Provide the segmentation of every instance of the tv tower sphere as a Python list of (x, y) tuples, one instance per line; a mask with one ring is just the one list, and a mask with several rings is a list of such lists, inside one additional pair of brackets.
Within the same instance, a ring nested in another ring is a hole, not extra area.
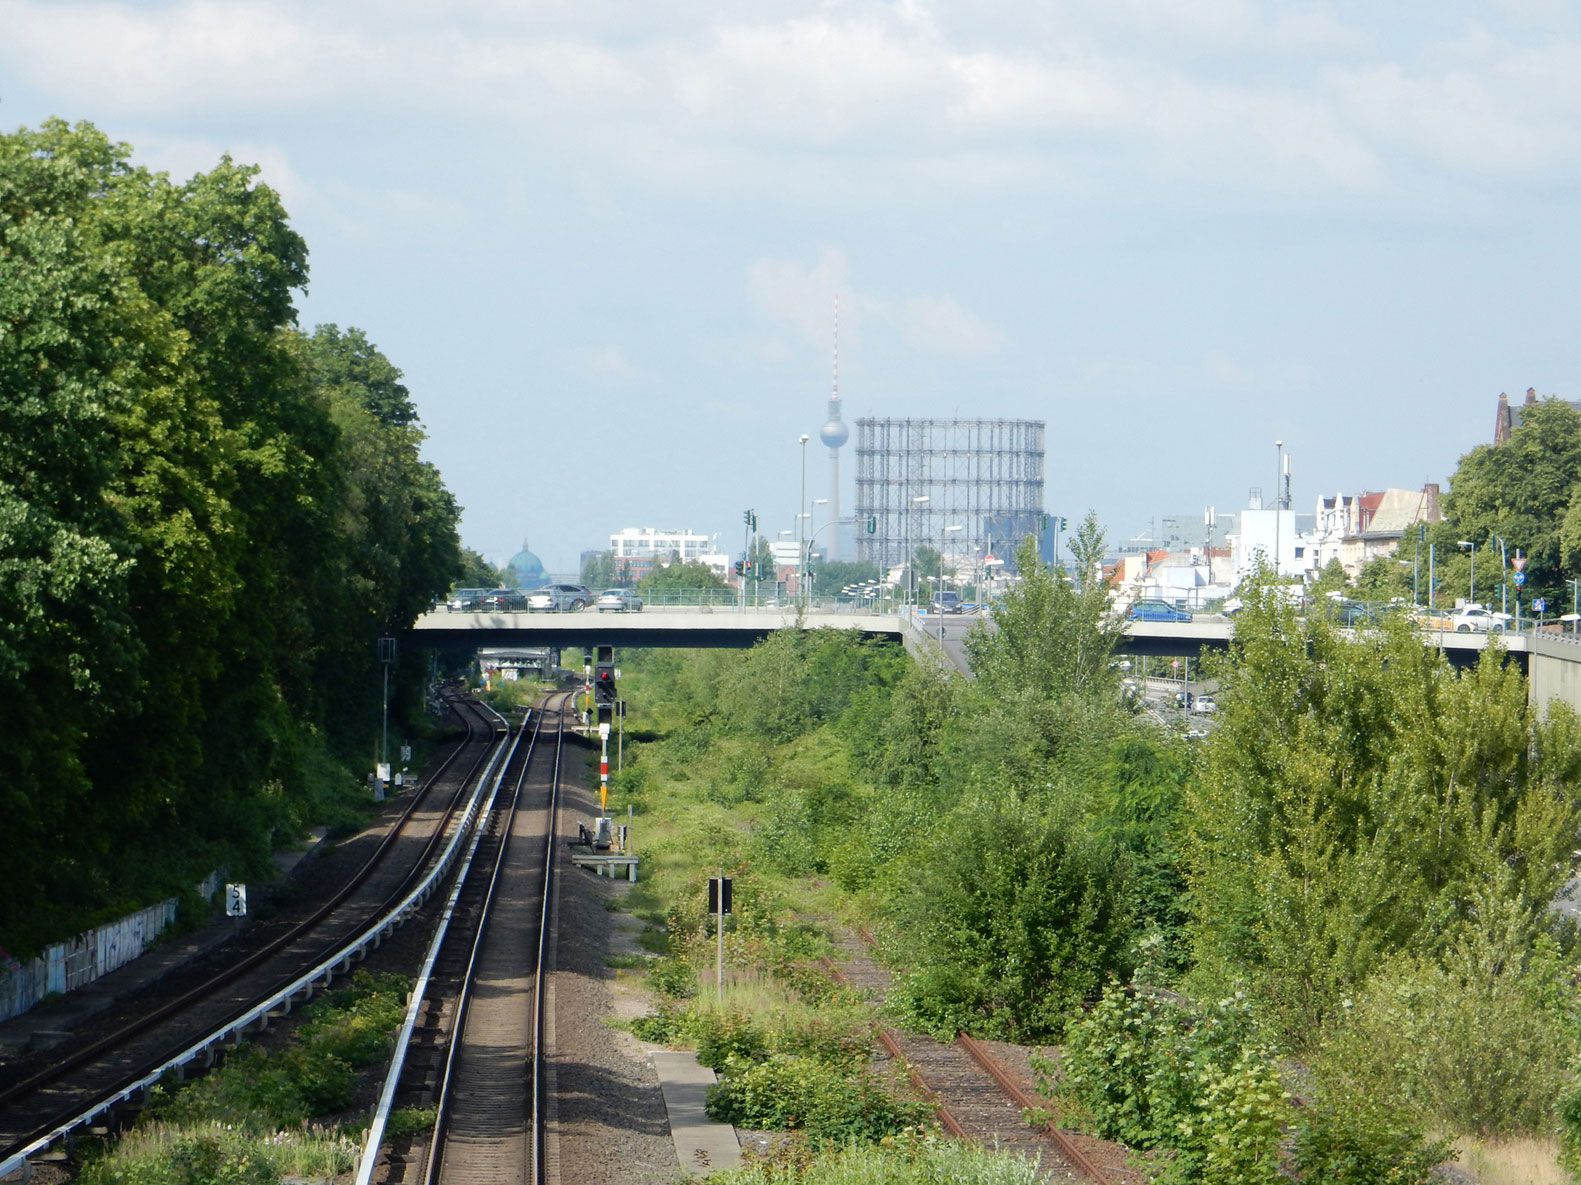
[(846, 424), (838, 417), (830, 419), (823, 424), (819, 432), (819, 437), (823, 444), (832, 449), (837, 449), (843, 446), (849, 439), (849, 430)]

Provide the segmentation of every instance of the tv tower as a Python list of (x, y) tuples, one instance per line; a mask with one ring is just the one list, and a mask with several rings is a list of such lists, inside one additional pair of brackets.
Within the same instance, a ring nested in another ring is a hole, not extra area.
[[(840, 517), (839, 500), (839, 449), (849, 440), (849, 431), (841, 418), (841, 402), (838, 385), (838, 293), (834, 299), (834, 343), (832, 365), (832, 386), (827, 407), (827, 419), (820, 429), (819, 438), (829, 449), (828, 522), (837, 523)], [(830, 537), (825, 551), (829, 559), (838, 559), (840, 550), (840, 525), (830, 526)]]

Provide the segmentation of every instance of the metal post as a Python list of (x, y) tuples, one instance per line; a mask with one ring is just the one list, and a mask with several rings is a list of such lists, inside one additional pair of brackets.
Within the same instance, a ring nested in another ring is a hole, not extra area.
[(1282, 468), (1282, 440), (1276, 440), (1276, 468), (1275, 503), (1275, 533), (1274, 566), (1276, 582), (1279, 583), (1281, 566), (1280, 561), (1280, 547), (1281, 517), (1280, 476)]
[(722, 1005), (723, 997), (723, 928), (724, 906), (724, 879), (722, 866), (719, 871), (718, 884), (716, 895), (716, 936), (717, 940), (716, 977), (717, 998)]
[(797, 598), (798, 609), (802, 607), (805, 583), (806, 552), (805, 529), (806, 507), (806, 446), (809, 440), (808, 434), (802, 434), (799, 439), (801, 448), (801, 483), (800, 510), (797, 521), (797, 531), (799, 547), (798, 557)]
[(1429, 589), (1428, 606), (1430, 610), (1434, 607), (1435, 597), (1435, 585), (1436, 581), (1435, 572), (1435, 544), (1429, 543)]

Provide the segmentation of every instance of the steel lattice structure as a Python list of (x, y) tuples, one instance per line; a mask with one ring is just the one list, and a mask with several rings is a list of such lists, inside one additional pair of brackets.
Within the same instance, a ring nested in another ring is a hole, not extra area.
[(924, 544), (960, 561), (991, 551), (1009, 551), (1022, 536), (1038, 532), (1044, 497), (1045, 423), (1039, 420), (859, 418), (857, 424), (856, 522), (858, 557), (888, 569)]

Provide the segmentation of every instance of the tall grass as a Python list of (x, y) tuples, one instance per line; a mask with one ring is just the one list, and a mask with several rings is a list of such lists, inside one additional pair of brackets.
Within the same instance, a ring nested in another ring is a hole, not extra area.
[(855, 1146), (825, 1154), (810, 1162), (790, 1154), (746, 1164), (740, 1168), (712, 1173), (707, 1179), (710, 1185), (1033, 1185), (1044, 1177), (1037, 1163), (1012, 1154), (930, 1136), (895, 1139), (884, 1144)]
[(350, 1171), (355, 1166), (359, 1148), (357, 1142), (336, 1131), (314, 1128), (280, 1132), (260, 1138), (228, 1125), (211, 1122), (181, 1124), (151, 1123), (140, 1126), (123, 1137), (108, 1155), (90, 1164), (78, 1179), (80, 1185), (198, 1185), (215, 1179), (239, 1185), (272, 1185), (283, 1176), (326, 1177)]

